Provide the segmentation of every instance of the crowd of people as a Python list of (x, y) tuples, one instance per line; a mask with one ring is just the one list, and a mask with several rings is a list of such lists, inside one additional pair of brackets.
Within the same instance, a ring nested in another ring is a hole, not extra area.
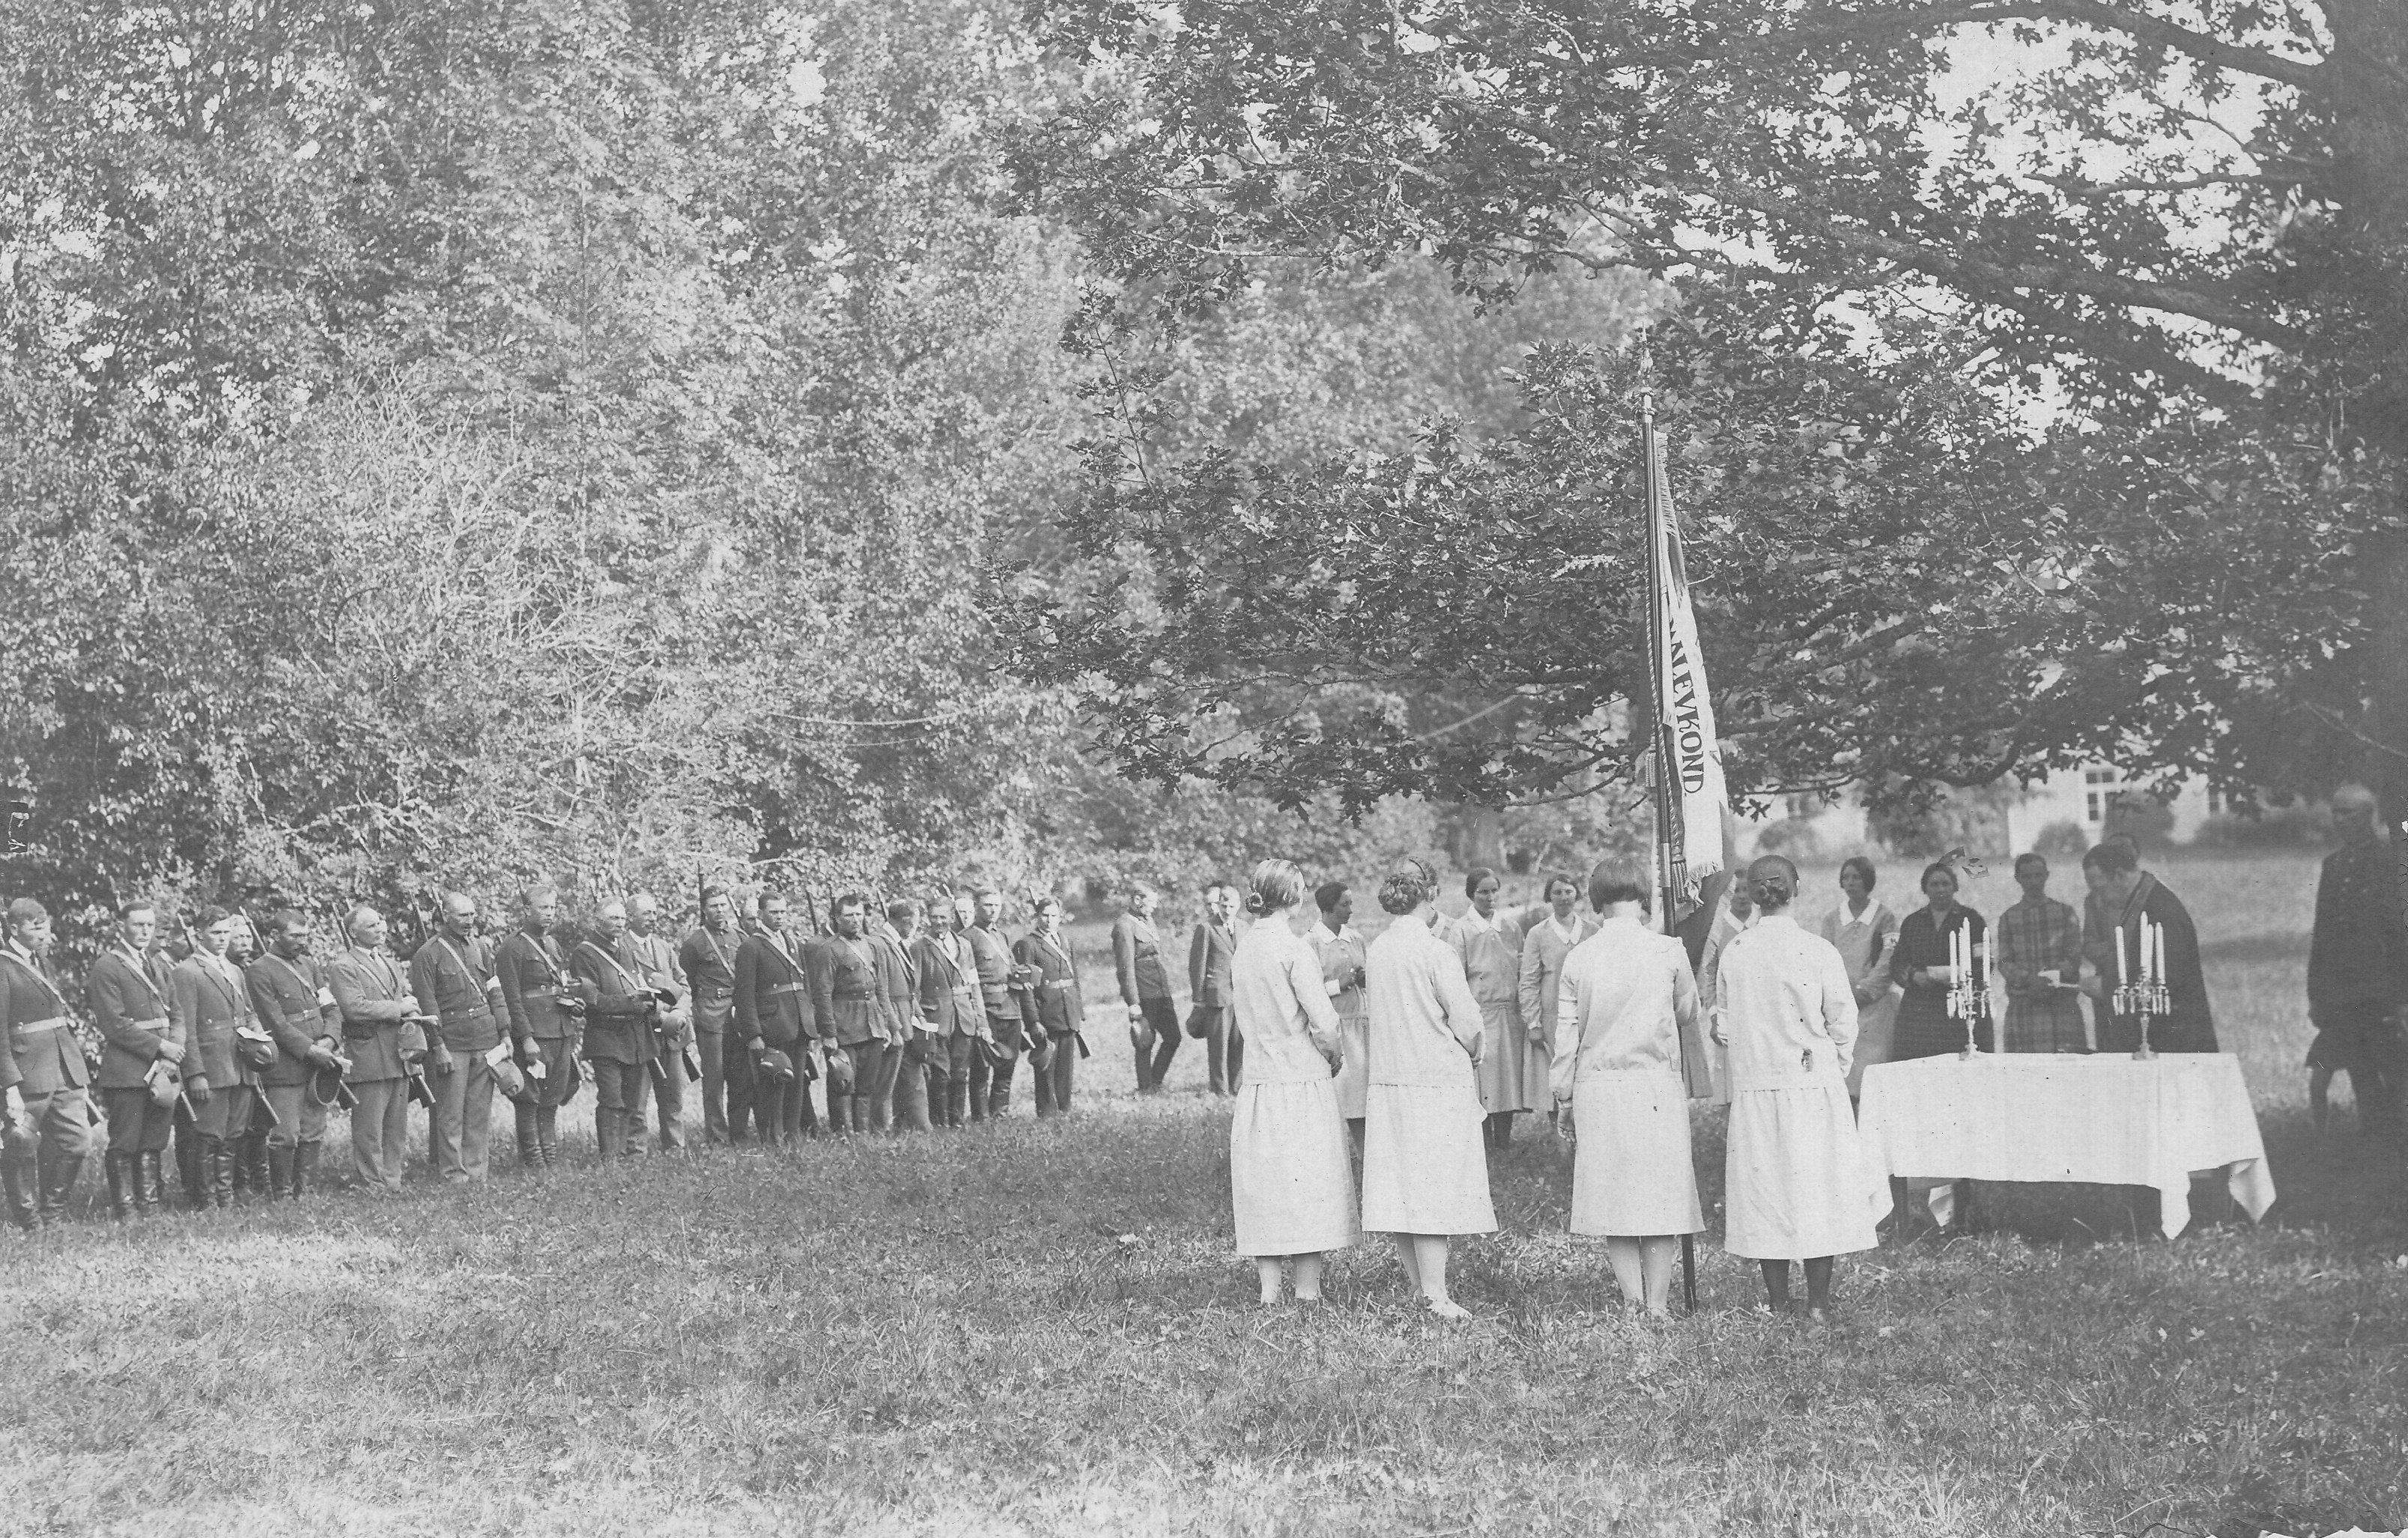
[[(1841, 867), (1839, 901), (1810, 928), (1796, 921), (1797, 870), (1777, 856), (1713, 878), (1672, 934), (1656, 933), (1645, 873), (1613, 863), (1545, 880), (1538, 904), (1507, 910), (1497, 872), (1471, 871), (1460, 913), (1442, 913), (1435, 873), (1411, 862), (1376, 890), (1391, 921), (1369, 942), (1354, 927), (1354, 892), (1269, 861), (1240, 889), (1211, 883), (1180, 959), (1156, 928), (1157, 892), (1136, 887), (1110, 929), (1111, 963), (1140, 1094), (1160, 1094), (1183, 1040), (1203, 1047), (1211, 1093), (1234, 1096), (1231, 1178), (1240, 1251), (1257, 1260), (1264, 1298), (1318, 1299), (1320, 1257), (1368, 1232), (1396, 1235), (1400, 1262), (1435, 1314), (1459, 1317), (1446, 1288), (1449, 1240), (1496, 1228), (1485, 1161), (1533, 1114), (1575, 1138), (1572, 1231), (1603, 1237), (1614, 1275), (1635, 1307), (1663, 1312), (1677, 1240), (1704, 1229), (1688, 1140), (1692, 1101), (1727, 1104), (1726, 1246), (1763, 1262), (1769, 1301), (1786, 1303), (1790, 1263), (1802, 1262), (1810, 1315), (1828, 1309), (1833, 1257), (1869, 1246), (1890, 1197), (1857, 1147), (1853, 1106), (1866, 1064), (1960, 1050), (1968, 1035), (1947, 995), (1968, 981), (2004, 1005), (1974, 1032), (1984, 1051), (2130, 1050), (2139, 1026), (2108, 1005), (2144, 930), (2162, 931), (2167, 1012), (2151, 1030), (2157, 1051), (2215, 1051), (2215, 1031), (2190, 914), (2123, 839), (2086, 852), (2082, 911), (2051, 896), (2045, 858), (2015, 861), (2021, 898), (1990, 924), (1959, 899), (1959, 868), (1942, 861), (1921, 873), (1922, 904), (1901, 917), (1875, 894), (1879, 873), (1861, 857)], [(351, 1187), (399, 1189), (420, 1106), (426, 1161), (448, 1183), (488, 1175), (495, 1096), (509, 1102), (519, 1166), (539, 1171), (561, 1159), (560, 1113), (590, 1080), (595, 1149), (604, 1160), (685, 1146), (688, 1089), (698, 1094), (701, 1141), (734, 1144), (963, 1127), (1008, 1115), (1022, 1059), (1039, 1118), (1069, 1111), (1094, 1025), (1059, 900), (1040, 894), (1014, 937), (993, 887), (923, 902), (837, 895), (808, 934), (784, 893), (704, 889), (691, 932), (675, 938), (650, 893), (606, 902), (573, 933), (551, 889), (518, 893), (507, 933), (494, 933), (469, 895), (450, 893), (403, 946), (394, 916), (356, 905), (323, 932), (308, 912), (202, 910), (166, 924), (156, 903), (127, 902), (77, 994), (53, 968), (50, 916), (31, 898), (9, 904), (0, 958), (7, 1217), (36, 1232), (64, 1218), (99, 1124), (108, 1207), (117, 1217), (300, 1197), (326, 1183), (319, 1157), (335, 1109), (349, 1111)], [(2396, 1128), (2407, 944), (2397, 863), (2363, 791), (2334, 798), (2343, 846), (2324, 867), (2310, 967), (2314, 1091), (2346, 1072), (2370, 1127)]]

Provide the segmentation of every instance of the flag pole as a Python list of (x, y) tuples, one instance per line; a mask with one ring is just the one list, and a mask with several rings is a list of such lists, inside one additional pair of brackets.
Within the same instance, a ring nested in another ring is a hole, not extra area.
[[(1664, 510), (1657, 500), (1660, 472), (1652, 390), (1641, 394), (1643, 493), (1642, 504), (1647, 520), (1648, 726), (1654, 757), (1652, 786), (1656, 828), (1656, 856), (1660, 929), (1668, 936), (1675, 933), (1672, 828), (1673, 807), (1670, 791), (1670, 747), (1663, 705), (1670, 681), (1662, 675), (1666, 617), (1663, 577), (1667, 561), (1663, 546)], [(1695, 1235), (1681, 1235), (1681, 1251), (1684, 1309), (1692, 1313), (1697, 1308)]]

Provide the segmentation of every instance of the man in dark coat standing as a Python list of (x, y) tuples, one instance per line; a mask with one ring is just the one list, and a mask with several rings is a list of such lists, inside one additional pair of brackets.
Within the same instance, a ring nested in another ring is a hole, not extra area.
[(2335, 1073), (2348, 1073), (2363, 1132), (2396, 1136), (2401, 1129), (2402, 1074), (2408, 1071), (2408, 1050), (2403, 1050), (2403, 1027), (2408, 1027), (2408, 915), (2403, 914), (2400, 848), (2383, 836), (2374, 794), (2359, 785), (2346, 785), (2333, 794), (2330, 819), (2343, 845), (2323, 862), (2316, 895), (2307, 977), (2310, 1019), (2318, 1032), (2308, 1052), (2311, 1112), (2320, 1132), (2328, 1121), (2327, 1089)]
[[(736, 931), (734, 901), (724, 889), (712, 887), (703, 890), (699, 926), (685, 938), (679, 951), (681, 968), (692, 990), (695, 1040), (700, 1068), (706, 1143), (742, 1141), (751, 1112), (752, 1074), (742, 1059), (742, 1038), (733, 1034), (737, 956), (743, 937)], [(738, 1054), (731, 1075), (729, 1051)]]
[[(187, 1047), (173, 1019), (168, 961), (152, 948), (157, 924), (156, 907), (144, 900), (122, 904), (112, 943), (94, 961), (86, 976), (86, 1004), (105, 1044), (98, 1085), (111, 1132), (105, 1170), (112, 1215), (122, 1219), (131, 1211), (155, 1216), (164, 1195), (164, 1157), (182, 1092), (180, 1064)], [(162, 1103), (152, 1088), (164, 1079), (174, 1087), (175, 1096)]]
[(1243, 1043), (1235, 1022), (1232, 1005), (1232, 974), (1236, 938), (1232, 928), (1237, 904), (1236, 889), (1216, 881), (1204, 889), (1205, 914), (1192, 933), (1189, 951), (1190, 1033), (1206, 1038), (1210, 1089), (1213, 1094), (1235, 1094), (1241, 1073)]
[(342, 1022), (337, 1000), (312, 950), (312, 927), (307, 915), (287, 908), (271, 915), (265, 927), (266, 952), (251, 962), (245, 972), (255, 1012), (277, 1044), (276, 1059), (264, 1075), (263, 1091), (276, 1117), (266, 1138), (270, 1200), (302, 1197), (310, 1187), (328, 1119), (327, 1109), (310, 1090), (310, 1080), (322, 1070), (343, 1066), (335, 1046), (341, 1039)]
[[(759, 927), (743, 938), (736, 959), (735, 1032), (730, 1039), (731, 1081), (739, 1054), (752, 1073), (750, 1096), (763, 1142), (794, 1141), (817, 1125), (804, 1076), (815, 1024), (814, 980), (789, 931), (790, 906), (782, 893), (765, 890), (758, 899)], [(769, 1048), (785, 1054), (795, 1070), (793, 1078), (757, 1071), (757, 1056)]]
[[(2150, 924), (2162, 928), (2170, 1012), (2153, 1019), (2148, 1029), (2149, 1046), (2161, 1052), (2215, 1052), (2218, 1047), (2201, 965), (2196, 927), (2183, 902), (2152, 874), (2141, 870), (2131, 849), (2114, 843), (2101, 843), (2084, 854), (2084, 874), (2108, 921), (2108, 941), (2094, 997), (2107, 1004), (2128, 978), (2120, 972), (2114, 934), (2121, 930), (2123, 963), (2136, 980), (2142, 974), (2143, 943)], [(2139, 1018), (2114, 1015), (2109, 1010), (2099, 1030), (2100, 1051), (2132, 1051), (2142, 1044)]]
[(583, 986), (570, 977), (563, 947), (553, 933), (558, 921), (558, 897), (551, 889), (536, 888), (523, 894), (519, 928), (499, 946), (494, 965), (518, 1059), (526, 1078), (524, 1093), (514, 1104), (517, 1141), (522, 1166), (549, 1168), (557, 1161), (557, 1111), (575, 1085), (586, 1002)]

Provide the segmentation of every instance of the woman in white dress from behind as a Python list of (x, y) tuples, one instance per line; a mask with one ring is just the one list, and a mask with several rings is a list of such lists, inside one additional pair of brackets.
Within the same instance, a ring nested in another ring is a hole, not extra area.
[(1552, 1094), (1559, 1109), (1569, 1104), (1577, 1135), (1570, 1228), (1574, 1234), (1606, 1236), (1609, 1260), (1625, 1300), (1655, 1318), (1667, 1317), (1676, 1236), (1704, 1228), (1692, 1161), (1688, 1090), (1683, 1070), (1682, 1037), (1699, 1029), (1699, 993), (1681, 940), (1647, 931), (1641, 923), (1650, 879), (1641, 868), (1608, 862), (1595, 868), (1588, 890), (1600, 927), (1566, 954), (1552, 1013), (1555, 1022)]
[(1340, 1050), (1340, 1020), (1326, 990), (1321, 961), (1311, 945), (1294, 931), (1292, 911), (1306, 892), (1303, 875), (1290, 861), (1266, 861), (1254, 868), (1245, 903), (1255, 922), (1237, 943), (1232, 966), (1232, 1006), (1240, 1036), (1247, 1044), (1245, 1073), (1236, 1097), (1230, 1137), (1232, 1196), (1238, 1253), (1256, 1260), (1263, 1305), (1274, 1305), (1279, 1299), (1283, 1261), (1292, 1260), (1295, 1295), (1300, 1303), (1318, 1303), (1324, 1252), (1353, 1246), (1357, 1232), (1351, 1163), (1330, 1062)]
[(1454, 947), (1433, 934), (1417, 911), (1429, 902), (1433, 890), (1422, 873), (1402, 871), (1388, 877), (1378, 893), (1382, 906), (1397, 918), (1368, 947), (1366, 1002), (1369, 1073), (1366, 1091), (1363, 1219), (1367, 1230), (1394, 1233), (1403, 1266), (1434, 1314), (1453, 1320), (1470, 1317), (1448, 1295), (1447, 1270), (1451, 1235), (1495, 1232), (1497, 1224), (1488, 1187), (1484, 1133), (1487, 1124), (1476, 1066), (1483, 1047), (1483, 1014)]

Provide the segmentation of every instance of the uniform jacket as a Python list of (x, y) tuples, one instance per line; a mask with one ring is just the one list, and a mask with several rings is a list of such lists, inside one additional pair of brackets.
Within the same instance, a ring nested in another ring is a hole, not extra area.
[(1232, 971), (1237, 939), (1231, 930), (1210, 920), (1197, 924), (1192, 933), (1189, 955), (1190, 1001), (1197, 1006), (1226, 1007), (1232, 999)]
[(997, 932), (972, 924), (963, 932), (969, 943), (982, 992), (984, 1010), (988, 1016), (1010, 1027), (1015, 1034), (1021, 1024), (1020, 1003), (1012, 990), (1010, 980), (1014, 964), (1010, 945)]
[(404, 1022), (403, 998), (410, 993), (401, 967), (387, 952), (353, 947), (328, 960), (323, 972), (337, 1002), (346, 1054), (354, 1064), (348, 1077), (354, 1082), (392, 1081), (406, 1077), (405, 1055), (421, 1056), (425, 1048), (423, 1027)]
[(249, 989), (228, 961), (198, 953), (176, 967), (171, 975), (171, 1002), (176, 1021), (189, 1047), (184, 1067), (188, 1087), (198, 1081), (216, 1091), (261, 1082), (261, 1075), (241, 1061), (236, 1049), (236, 1032), (257, 1022)]
[(576, 1042), (582, 1033), (580, 1019), (560, 1006), (563, 996), (592, 1002), (582, 982), (571, 976), (561, 941), (553, 934), (536, 935), (523, 929), (512, 932), (499, 946), (494, 963), (512, 1037), (521, 1043), (530, 1038)]
[(342, 1031), (338, 1005), (316, 957), (305, 956), (289, 961), (269, 953), (251, 962), (245, 974), (254, 1010), (275, 1039), (279, 1049), (276, 1061), (262, 1077), (266, 1085), (279, 1087), (307, 1084), (314, 1071), (306, 1056), (321, 1038), (337, 1038)]
[(589, 1059), (628, 1064), (642, 1062), (655, 1051), (652, 1021), (657, 1004), (639, 970), (625, 954), (626, 934), (609, 942), (599, 937), (580, 942), (568, 955), (568, 968), (591, 1004), (583, 1033), (583, 1051)]
[(807, 951), (798, 955), (789, 934), (747, 933), (736, 954), (735, 1018), (738, 1035), (792, 1053), (809, 1037), (824, 1033), (824, 1018), (815, 1008), (817, 986)]
[(811, 994), (821, 1034), (827, 1040), (850, 1047), (866, 1041), (891, 1039), (894, 1034), (888, 1013), (888, 990), (880, 972), (878, 947), (866, 935), (853, 942), (832, 933), (813, 942), (808, 952)]
[(90, 1075), (69, 1019), (64, 996), (44, 964), (4, 944), (0, 944), (0, 1011), (4, 1011), (9, 1050), (0, 1070), (0, 1085), (16, 1084), (27, 1094), (40, 1094), (86, 1086)]
[(646, 986), (671, 995), (652, 1018), (652, 1047), (655, 1052), (664, 1052), (682, 1041), (694, 1011), (677, 949), (662, 935), (639, 935), (631, 931), (622, 936), (615, 954), (620, 962), (631, 968)]
[(172, 1018), (170, 964), (161, 953), (137, 959), (120, 943), (97, 957), (86, 977), (86, 1004), (105, 1044), (98, 1086), (103, 1089), (139, 1089), (164, 1041), (182, 1047), (185, 1038)]
[(918, 954), (920, 985), (918, 1009), (921, 1018), (933, 1022), (939, 1037), (964, 1032), (975, 1034), (983, 1030), (985, 1010), (974, 956), (966, 938), (955, 934), (939, 934), (932, 932), (914, 937), (913, 947)]
[(485, 1052), (501, 1041), (503, 1033), (491, 956), (481, 936), (458, 942), (449, 933), (437, 932), (414, 951), (409, 969), (411, 990), (423, 1007), (437, 1016), (440, 1044), (453, 1053)]
[(882, 925), (873, 941), (878, 952), (880, 976), (885, 998), (889, 1028), (896, 1040), (908, 1040), (912, 1023), (919, 1018), (918, 1003), (921, 963), (915, 940), (906, 943), (896, 930)]
[(1014, 947), (1015, 960), (1036, 974), (1021, 990), (1023, 1018), (1040, 1027), (1048, 1035), (1060, 1036), (1083, 1030), (1084, 1013), (1075, 962), (1059, 934), (1049, 939), (1033, 932), (1018, 940)]
[(1156, 932), (1150, 919), (1125, 912), (1114, 923), (1111, 933), (1116, 976), (1123, 1004), (1139, 1004), (1149, 999), (1172, 999), (1172, 990)]
[(679, 961), (694, 992), (695, 1028), (702, 1033), (718, 1034), (728, 1030), (736, 988), (736, 962), (744, 935), (733, 932), (716, 934), (699, 926), (687, 936), (679, 950)]

